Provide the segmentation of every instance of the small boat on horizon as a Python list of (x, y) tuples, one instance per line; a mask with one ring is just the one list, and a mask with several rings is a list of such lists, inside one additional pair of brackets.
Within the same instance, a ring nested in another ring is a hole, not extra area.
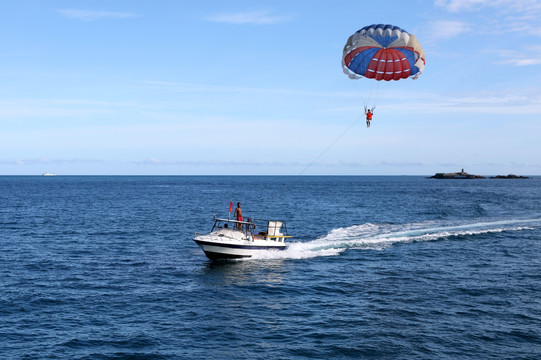
[(56, 173), (52, 173), (46, 172), (41, 175), (43, 176), (56, 176)]
[(248, 258), (262, 251), (269, 250), (283, 250), (286, 248), (285, 239), (292, 237), (287, 234), (287, 229), (284, 221), (272, 220), (263, 220), (241, 221), (226, 219), (222, 219), (214, 217), (214, 224), (209, 234), (200, 234), (195, 231), (193, 240), (203, 251), (208, 258), (212, 260), (225, 259)]

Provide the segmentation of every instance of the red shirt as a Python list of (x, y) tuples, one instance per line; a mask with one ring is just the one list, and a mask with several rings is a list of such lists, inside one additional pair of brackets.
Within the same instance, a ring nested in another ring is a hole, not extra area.
[(366, 118), (367, 120), (371, 120), (372, 118), (373, 113), (371, 112), (367, 112), (366, 114)]

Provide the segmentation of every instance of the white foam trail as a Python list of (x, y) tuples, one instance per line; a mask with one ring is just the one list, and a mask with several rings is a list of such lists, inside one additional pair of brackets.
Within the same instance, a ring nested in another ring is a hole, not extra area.
[(499, 221), (459, 224), (429, 222), (397, 225), (385, 224), (379, 225), (367, 223), (366, 224), (334, 229), (324, 236), (317, 239), (305, 242), (291, 242), (284, 251), (264, 251), (251, 258), (253, 259), (303, 259), (324, 256), (336, 256), (348, 249), (359, 249), (382, 250), (394, 244), (421, 241), (431, 241), (458, 236), (467, 236), (508, 231), (518, 231), (535, 228), (541, 226), (541, 219), (527, 219), (525, 220), (503, 220)]

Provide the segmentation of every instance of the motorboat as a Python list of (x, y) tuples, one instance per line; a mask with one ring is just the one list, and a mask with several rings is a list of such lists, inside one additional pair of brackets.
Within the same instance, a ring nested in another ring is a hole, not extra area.
[(214, 224), (209, 234), (200, 234), (195, 232), (193, 240), (204, 252), (207, 257), (212, 260), (223, 259), (248, 258), (263, 251), (274, 250), (284, 250), (286, 247), (285, 239), (290, 238), (288, 234), (285, 222), (280, 220), (260, 220), (242, 221), (217, 218), (214, 215)]

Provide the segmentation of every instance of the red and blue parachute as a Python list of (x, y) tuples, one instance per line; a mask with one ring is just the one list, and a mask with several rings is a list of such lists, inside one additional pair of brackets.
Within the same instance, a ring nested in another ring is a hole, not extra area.
[(362, 28), (350, 36), (344, 47), (342, 59), (342, 65), (344, 73), (353, 79), (364, 77), (377, 80), (398, 80), (410, 77), (414, 79), (418, 78), (425, 68), (425, 54), (415, 36), (396, 26), (381, 24), (375, 24)]

